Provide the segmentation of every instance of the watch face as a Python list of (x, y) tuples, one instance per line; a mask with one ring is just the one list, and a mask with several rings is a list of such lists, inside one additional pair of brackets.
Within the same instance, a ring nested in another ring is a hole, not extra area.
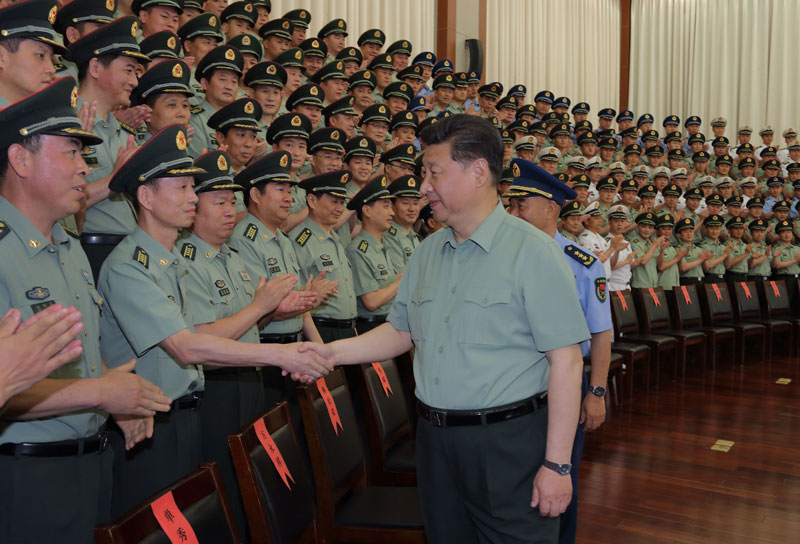
[(606, 391), (602, 386), (594, 386), (590, 387), (590, 392), (596, 396), (601, 397), (605, 395)]

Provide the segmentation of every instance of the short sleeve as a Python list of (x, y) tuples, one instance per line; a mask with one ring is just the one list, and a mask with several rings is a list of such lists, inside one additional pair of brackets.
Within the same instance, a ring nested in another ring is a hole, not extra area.
[(117, 263), (104, 275), (101, 287), (103, 295), (113, 312), (118, 325), (138, 357), (142, 355), (165, 339), (182, 330), (189, 328), (183, 317), (178, 301), (172, 302), (162, 288), (143, 273), (127, 263)]
[(370, 292), (377, 291), (380, 287), (373, 274), (372, 268), (365, 255), (356, 249), (348, 249), (347, 253), (352, 269), (354, 284), (354, 291), (356, 296), (360, 296)]
[(586, 269), (586, 273), (581, 275), (582, 286), (578, 290), (584, 312), (587, 325), (590, 333), (593, 334), (612, 329), (611, 313), (604, 267), (596, 260), (590, 268)]
[(389, 314), (387, 319), (396, 330), (401, 331), (410, 332), (410, 327), (408, 317), (408, 306), (410, 294), (410, 278), (414, 275), (410, 266), (414, 261), (413, 254), (408, 267), (402, 277)]

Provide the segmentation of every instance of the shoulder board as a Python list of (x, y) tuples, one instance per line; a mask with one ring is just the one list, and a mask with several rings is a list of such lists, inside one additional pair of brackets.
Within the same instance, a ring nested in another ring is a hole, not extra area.
[[(70, 236), (76, 239), (80, 239), (80, 235), (75, 231), (69, 228), (62, 225), (62, 229)], [(0, 238), (2, 238), (2, 235), (0, 235)]]
[(565, 254), (577, 261), (584, 266), (588, 268), (595, 262), (596, 258), (590, 255), (579, 248), (573, 245), (567, 245), (564, 249)]
[(258, 232), (258, 227), (254, 224), (250, 223), (247, 227), (244, 232), (244, 236), (252, 241), (254, 241)]
[(56, 72), (60, 72), (66, 69), (67, 67), (65, 64), (61, 63), (57, 63), (53, 65)]
[(181, 250), (181, 255), (185, 258), (189, 259), (193, 261), (195, 260), (196, 252), (196, 246), (190, 243), (184, 243)]
[(362, 240), (358, 247), (358, 250), (364, 253), (366, 253), (369, 246), (369, 244), (366, 240)]
[(127, 124), (120, 121), (118, 121), (122, 129), (127, 132), (133, 135), (136, 135), (138, 131), (137, 130), (137, 129)]
[(143, 249), (141, 247), (137, 246), (134, 251), (133, 260), (143, 265), (147, 270), (149, 267), (149, 256), (147, 252)]
[(204, 112), (204, 108), (199, 106), (192, 108), (190, 111), (191, 114), (196, 115), (200, 114), (200, 113)]
[(312, 232), (309, 228), (304, 228), (300, 233), (294, 240), (302, 247), (305, 245), (311, 236)]
[(0, 240), (1, 240), (10, 232), (10, 228), (9, 227), (5, 221), (0, 220)]
[(239, 252), (239, 250), (233, 247), (229, 246), (228, 245), (228, 249), (233, 252), (238, 254)]
[(395, 236), (397, 232), (396, 228), (394, 227), (389, 227), (391, 228), (387, 231), (393, 236)]

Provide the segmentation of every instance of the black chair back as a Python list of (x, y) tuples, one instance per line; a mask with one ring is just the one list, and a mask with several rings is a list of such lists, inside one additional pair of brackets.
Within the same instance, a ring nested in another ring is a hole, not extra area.
[(622, 291), (613, 291), (610, 293), (612, 306), (612, 316), (615, 333), (617, 338), (624, 333), (631, 333), (638, 332), (638, 321), (634, 301), (630, 290), (624, 290)]
[(639, 306), (642, 310), (640, 316), (643, 327), (643, 332), (648, 333), (662, 329), (667, 329), (671, 327), (669, 309), (668, 304), (662, 287), (658, 286), (653, 288), (639, 289), (638, 293)]
[(757, 319), (761, 318), (761, 309), (757, 287), (754, 281), (733, 282), (734, 295), (736, 300), (736, 310), (735, 315), (740, 320), (753, 319)]

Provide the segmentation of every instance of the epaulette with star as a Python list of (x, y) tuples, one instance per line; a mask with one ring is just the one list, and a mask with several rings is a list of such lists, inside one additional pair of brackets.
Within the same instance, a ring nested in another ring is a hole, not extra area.
[(565, 254), (577, 261), (584, 266), (588, 268), (597, 260), (595, 257), (585, 252), (579, 248), (573, 245), (567, 245), (564, 249)]
[(252, 241), (254, 241), (256, 237), (258, 232), (258, 228), (255, 224), (251, 223), (247, 227), (244, 232), (244, 236)]
[(295, 239), (295, 240), (302, 248), (310, 238), (312, 233), (309, 228), (304, 228), (300, 233)]

